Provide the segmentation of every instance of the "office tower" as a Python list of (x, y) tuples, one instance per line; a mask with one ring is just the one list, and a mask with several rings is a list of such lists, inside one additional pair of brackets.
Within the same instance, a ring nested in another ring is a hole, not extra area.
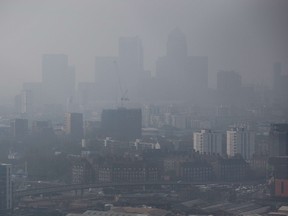
[(103, 134), (106, 137), (112, 137), (113, 139), (129, 141), (130, 140), (134, 140), (138, 138), (141, 138), (141, 134), (142, 118), (141, 109), (133, 109), (120, 108), (116, 109), (106, 109), (102, 111), (101, 120), (101, 126)]
[(121, 96), (117, 94), (120, 92), (120, 80), (124, 81), (124, 77), (120, 75), (122, 75), (119, 70), (118, 62), (118, 58), (116, 57), (111, 57), (107, 56), (109, 57), (96, 57), (95, 62), (95, 90), (91, 93), (95, 95), (95, 99), (100, 100), (117, 101), (117, 98)]
[(28, 136), (28, 120), (26, 119), (15, 119), (11, 121), (10, 124), (11, 133), (12, 137), (17, 138), (22, 138), (26, 136), (27, 134)]
[(120, 37), (118, 45), (119, 46), (118, 51), (118, 67), (119, 71), (118, 72), (121, 83), (123, 89), (123, 93), (127, 90), (127, 97), (137, 98), (139, 90), (139, 84), (141, 80), (144, 76), (143, 61), (143, 53), (142, 42), (140, 38), (136, 36), (137, 37)]
[(0, 164), (0, 215), (9, 215), (10, 212), (11, 214), (12, 208), (13, 197), (12, 194), (12, 189), (11, 172), (12, 168), (11, 165), (7, 164)]
[(175, 56), (176, 58), (180, 57), (185, 58), (188, 56), (187, 43), (185, 35), (178, 29), (174, 29), (169, 35), (168, 37), (167, 44), (167, 56)]
[(167, 47), (167, 51), (166, 55), (158, 59), (156, 63), (156, 71), (157, 89), (155, 93), (163, 100), (199, 100), (203, 99), (208, 87), (208, 58), (200, 56), (188, 56), (187, 51), (187, 45), (185, 35), (178, 29), (176, 29), (170, 33), (168, 37)]
[(65, 115), (64, 130), (66, 134), (71, 141), (75, 141), (80, 142), (83, 137), (84, 132), (83, 125), (83, 114), (81, 113), (65, 113)]
[(42, 74), (43, 92), (45, 99), (45, 103), (64, 104), (66, 103), (66, 99), (74, 95), (75, 83), (75, 69), (68, 65), (68, 56), (63, 54), (45, 54), (42, 58)]
[(254, 132), (251, 131), (244, 128), (232, 128), (227, 131), (227, 154), (230, 158), (238, 154), (242, 155), (242, 157), (246, 160), (250, 160), (255, 151), (255, 136)]
[(201, 130), (201, 131), (193, 133), (193, 144), (195, 151), (197, 151), (200, 153), (217, 154), (222, 155), (223, 153), (223, 135), (222, 133), (216, 132), (209, 130)]
[(276, 124), (271, 124), (271, 125), (269, 133), (270, 140), (269, 145), (269, 155), (270, 157), (277, 156), (288, 156), (288, 124), (286, 123), (280, 123)]

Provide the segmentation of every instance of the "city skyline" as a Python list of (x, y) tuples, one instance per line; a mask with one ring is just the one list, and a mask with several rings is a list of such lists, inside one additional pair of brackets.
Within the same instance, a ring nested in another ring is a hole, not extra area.
[(31, 0), (26, 2), (14, 1), (16, 2), (2, 1), (0, 12), (1, 19), (0, 26), (3, 30), (1, 45), (2, 49), (0, 53), (1, 61), (0, 68), (4, 75), (1, 81), (2, 88), (9, 89), (9, 94), (0, 95), (2, 103), (20, 91), (24, 82), (37, 82), (41, 80), (41, 56), (46, 53), (65, 54), (69, 56), (69, 64), (75, 65), (76, 77), (78, 82), (92, 80), (94, 75), (94, 60), (96, 56), (117, 56), (117, 42), (119, 37), (132, 37), (137, 36), (142, 39), (144, 54), (144, 69), (150, 71), (155, 74), (157, 58), (166, 54), (167, 35), (175, 28), (181, 29), (187, 37), (188, 54), (194, 56), (209, 56), (209, 87), (215, 87), (216, 75), (219, 70), (234, 70), (243, 76), (244, 83), (271, 84), (273, 63), (278, 61), (283, 63), (283, 72), (287, 72), (287, 67), (285, 63), (288, 59), (286, 38), (288, 34), (286, 28), (287, 15), (285, 11), (287, 7), (286, 1), (229, 1), (225, 0), (211, 1), (166, 1), (149, 2), (145, 1), (123, 1), (119, 2), (101, 1), (85, 1), (81, 3), (74, 1), (58, 1), (40, 2)]

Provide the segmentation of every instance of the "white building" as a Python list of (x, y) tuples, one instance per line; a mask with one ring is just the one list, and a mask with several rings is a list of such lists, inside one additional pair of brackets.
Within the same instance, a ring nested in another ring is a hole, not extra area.
[(210, 153), (208, 154), (214, 153), (222, 155), (222, 151), (223, 151), (222, 147), (223, 139), (223, 134), (221, 133), (209, 130), (201, 130), (201, 131), (193, 133), (193, 143), (195, 151), (197, 151), (201, 153)]
[(230, 158), (237, 154), (241, 154), (245, 160), (250, 160), (255, 151), (255, 133), (251, 131), (244, 128), (233, 128), (227, 131), (227, 154)]
[(0, 188), (0, 215), (8, 215), (8, 214), (12, 209), (12, 185), (11, 176), (12, 166), (8, 164), (0, 164), (0, 183), (1, 181)]

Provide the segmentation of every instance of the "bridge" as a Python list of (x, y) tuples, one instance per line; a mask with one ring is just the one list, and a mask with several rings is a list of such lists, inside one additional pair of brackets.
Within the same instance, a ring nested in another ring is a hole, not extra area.
[(144, 186), (142, 187), (151, 186), (158, 186), (165, 185), (174, 186), (178, 185), (181, 186), (198, 185), (209, 184), (206, 182), (185, 182), (179, 181), (175, 182), (167, 181), (162, 181), (158, 182), (139, 182), (111, 183), (107, 183), (85, 184), (79, 184), (63, 185), (51, 186), (43, 188), (38, 188), (23, 190), (15, 190), (13, 194), (15, 199), (20, 198), (27, 196), (32, 196), (49, 194), (65, 192), (70, 191), (78, 191), (78, 190), (82, 191), (86, 189), (93, 188), (103, 188), (132, 186)]

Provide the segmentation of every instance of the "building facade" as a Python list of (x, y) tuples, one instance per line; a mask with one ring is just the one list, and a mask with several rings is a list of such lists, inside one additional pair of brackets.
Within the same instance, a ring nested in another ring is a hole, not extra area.
[(12, 209), (13, 198), (12, 195), (12, 185), (11, 176), (12, 166), (8, 164), (0, 164), (0, 215), (9, 215)]
[(283, 123), (281, 124), (272, 124), (270, 128), (269, 137), (270, 139), (268, 151), (269, 151), (269, 155), (270, 157), (279, 156), (288, 156), (288, 125), (287, 123)]
[(214, 132), (210, 130), (201, 130), (201, 131), (193, 133), (193, 144), (195, 151), (197, 151), (202, 154), (205, 153), (214, 154), (214, 153), (222, 155), (223, 154), (223, 150), (222, 146), (223, 142), (223, 134), (218, 132)]
[(65, 117), (64, 128), (65, 133), (68, 137), (70, 139), (73, 141), (79, 141), (83, 138), (84, 134), (83, 123), (83, 114), (81, 113), (65, 113)]
[(232, 128), (227, 131), (227, 156), (232, 157), (238, 154), (239, 154), (246, 160), (250, 160), (252, 157), (255, 151), (255, 133), (251, 131), (244, 128)]

